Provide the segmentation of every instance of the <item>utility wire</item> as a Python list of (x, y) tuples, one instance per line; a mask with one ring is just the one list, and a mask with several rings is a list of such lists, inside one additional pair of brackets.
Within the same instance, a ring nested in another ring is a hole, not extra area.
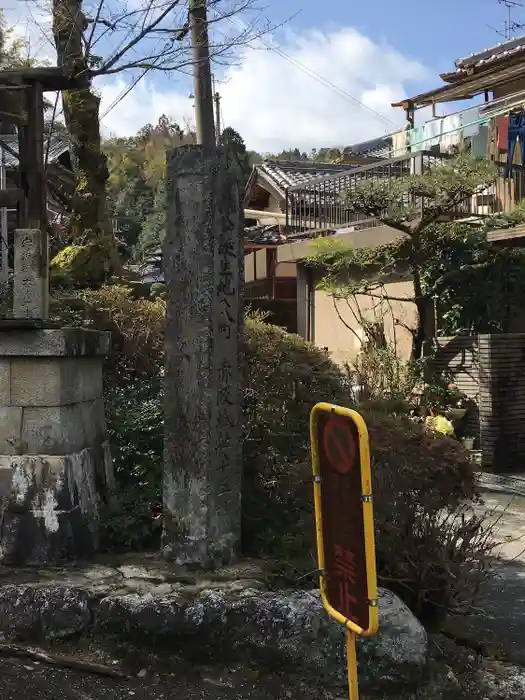
[(102, 120), (124, 99), (136, 86), (154, 66), (150, 66), (145, 68), (139, 76), (133, 80), (131, 84), (122, 90), (120, 94), (115, 99), (100, 117), (100, 120)]
[[(129, 86), (125, 87), (121, 92), (109, 106), (100, 117), (101, 121), (125, 98), (147, 74), (151, 70), (155, 68), (155, 64), (163, 57), (159, 54), (153, 61), (153, 65), (149, 66), (143, 70), (141, 74), (131, 82)], [(177, 20), (180, 24), (183, 20), (184, 13), (180, 13)]]
[[(256, 39), (266, 48), (274, 52), (292, 64), (300, 70), (317, 80), (340, 95), (350, 100), (359, 106), (373, 114), (385, 122), (399, 130), (400, 126), (372, 108), (365, 104), (353, 95), (302, 63), (278, 47), (272, 45), (260, 38)], [(228, 20), (233, 24), (242, 29), (242, 25), (235, 19), (229, 17)]]

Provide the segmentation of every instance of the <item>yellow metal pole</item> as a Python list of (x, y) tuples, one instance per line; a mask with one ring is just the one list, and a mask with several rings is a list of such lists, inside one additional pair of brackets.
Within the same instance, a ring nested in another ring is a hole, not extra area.
[(347, 628), (346, 631), (346, 639), (347, 661), (348, 673), (349, 695), (349, 700), (359, 700), (357, 663), (356, 650), (356, 637), (354, 633)]

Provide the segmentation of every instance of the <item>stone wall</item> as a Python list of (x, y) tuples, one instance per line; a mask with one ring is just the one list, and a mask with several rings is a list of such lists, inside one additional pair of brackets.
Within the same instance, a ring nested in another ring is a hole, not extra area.
[(2, 500), (3, 529), (0, 538), (0, 562), (38, 563), (88, 556), (97, 547), (97, 517), (100, 503), (109, 500), (113, 485), (112, 465), (103, 403), (102, 361), (109, 348), (109, 334), (79, 329), (13, 330), (4, 328), (0, 333), (0, 496)]
[(477, 407), (470, 417), (472, 430), (482, 454), (482, 465), (499, 472), (512, 471), (523, 471), (525, 467), (525, 334), (488, 334), (476, 336), (462, 336), (439, 339), (438, 365), (451, 369), (460, 390), (473, 399)]

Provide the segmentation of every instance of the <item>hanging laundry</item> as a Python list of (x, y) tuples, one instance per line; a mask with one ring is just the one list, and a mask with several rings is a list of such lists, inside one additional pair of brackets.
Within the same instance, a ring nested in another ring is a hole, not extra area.
[(507, 162), (510, 167), (512, 165), (517, 141), (519, 139), (521, 158), (521, 164), (525, 165), (525, 113), (522, 111), (511, 113), (508, 118), (508, 151)]
[(392, 135), (392, 145), (393, 157), (404, 155), (407, 151), (409, 143), (409, 131), (406, 129), (404, 129)]
[(508, 139), (509, 141), (508, 132), (508, 118), (506, 115), (502, 115), (495, 118), (497, 133), (497, 150), (506, 150), (508, 146)]
[(436, 119), (426, 123), (423, 127), (423, 134), (424, 142), (422, 146), (422, 150), (429, 150), (431, 147), (439, 145), (442, 132), (443, 119)]
[(462, 130), (463, 138), (472, 137), (478, 134), (480, 129), (480, 124), (475, 122), (480, 119), (480, 107), (478, 106), (467, 110), (460, 115), (461, 119)]
[(495, 119), (491, 119), (488, 123), (488, 136), (487, 155), (489, 159), (494, 160), (499, 160), (499, 157), (497, 145), (497, 127)]
[(409, 135), (409, 144), (412, 150), (415, 152), (423, 150), (424, 132), (423, 127), (417, 127), (410, 130)]
[(481, 125), (477, 134), (471, 137), (471, 155), (475, 158), (487, 158), (489, 141), (489, 127), (485, 125)]
[(459, 114), (455, 114), (445, 117), (443, 121), (441, 143), (441, 150), (445, 152), (452, 152), (456, 146), (460, 145), (461, 139), (461, 118)]

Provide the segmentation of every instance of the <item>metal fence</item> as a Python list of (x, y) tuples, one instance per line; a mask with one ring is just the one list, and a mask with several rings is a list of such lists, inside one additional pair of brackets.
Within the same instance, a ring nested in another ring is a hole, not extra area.
[[(378, 181), (393, 183), (414, 174), (421, 174), (440, 165), (451, 156), (426, 152), (420, 152), (415, 154), (409, 154), (329, 176), (320, 177), (303, 184), (288, 188), (286, 195), (286, 222), (289, 231), (296, 232), (348, 227), (365, 228), (373, 226), (378, 223), (364, 214), (355, 212), (345, 204), (346, 195), (355, 192), (367, 182)], [(525, 167), (516, 165), (509, 166), (498, 162), (498, 175), (495, 182), (484, 191), (461, 202), (448, 213), (455, 218), (474, 216), (488, 216), (511, 212), (525, 195)], [(424, 209), (424, 203), (422, 198), (411, 197), (407, 193), (402, 200), (402, 205)]]

